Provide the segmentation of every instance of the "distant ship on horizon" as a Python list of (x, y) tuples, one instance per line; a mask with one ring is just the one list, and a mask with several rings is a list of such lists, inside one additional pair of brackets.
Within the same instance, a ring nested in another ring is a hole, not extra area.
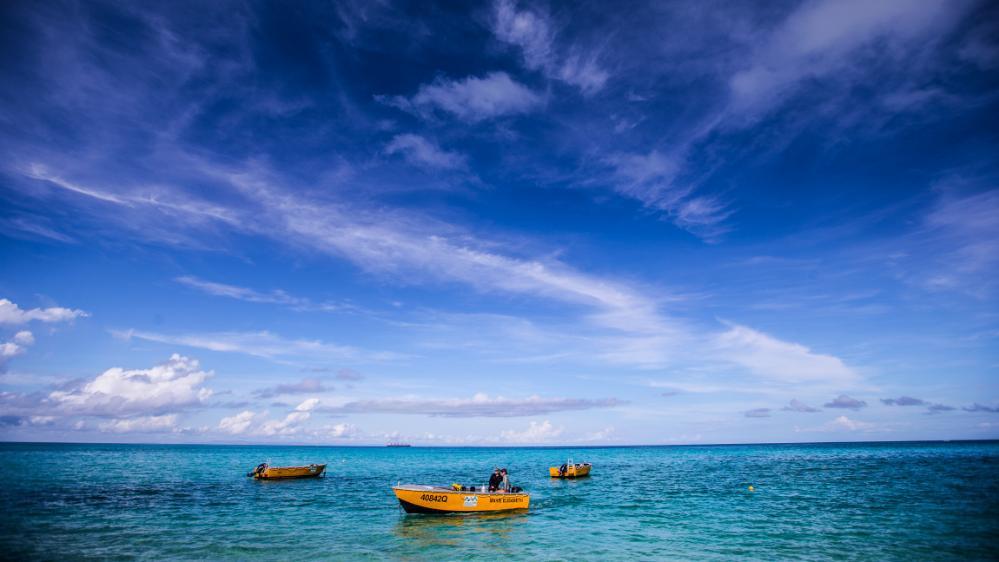
[(389, 443), (385, 446), (390, 447), (411, 447), (411, 444), (407, 443), (397, 442), (391, 442), (393, 443)]

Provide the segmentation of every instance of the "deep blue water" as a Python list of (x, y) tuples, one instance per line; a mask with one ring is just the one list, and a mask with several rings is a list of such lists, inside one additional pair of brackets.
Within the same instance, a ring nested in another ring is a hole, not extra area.
[[(711, 446), (566, 449), (516, 448), (386, 448), (23, 444), (0, 444), (2, 524), (0, 528), (0, 557), (23, 559), (137, 558), (156, 559), (416, 559), (495, 558), (580, 560), (645, 558), (707, 560), (759, 559), (860, 560), (999, 559), (999, 443), (993, 442)], [(533, 494), (530, 512), (497, 516), (433, 516), (401, 514), (389, 486), (396, 483), (483, 484), (494, 465), (509, 467), (512, 481)], [(316, 480), (265, 482), (246, 478), (244, 473), (263, 460), (278, 464), (328, 463), (328, 477)], [(595, 463), (592, 478), (576, 481), (551, 481), (546, 468), (570, 458)]]

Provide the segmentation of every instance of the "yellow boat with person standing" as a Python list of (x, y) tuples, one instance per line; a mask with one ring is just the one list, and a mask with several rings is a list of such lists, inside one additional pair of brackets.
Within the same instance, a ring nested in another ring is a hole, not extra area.
[(576, 478), (589, 476), (592, 466), (590, 463), (575, 463), (570, 459), (567, 463), (557, 467), (550, 467), (549, 472), (551, 478)]
[(393, 490), (403, 509), (408, 513), (440, 514), (449, 513), (490, 513), (529, 509), (530, 495), (515, 488), (510, 492), (499, 491), (491, 492), (482, 487), (472, 487), (468, 488), (458, 485), (450, 487), (440, 487), (421, 485), (406, 484), (393, 486)]

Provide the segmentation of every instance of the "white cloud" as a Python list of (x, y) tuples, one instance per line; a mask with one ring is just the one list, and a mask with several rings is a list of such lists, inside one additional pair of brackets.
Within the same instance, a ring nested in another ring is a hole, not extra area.
[(692, 196), (692, 187), (679, 185), (677, 178), (681, 170), (681, 162), (676, 156), (664, 154), (656, 149), (646, 154), (617, 153), (604, 160), (613, 170), (614, 178), (612, 182), (615, 190), (620, 194), (638, 201), (648, 208), (663, 212), (675, 225), (711, 241), (728, 230), (722, 223), (733, 213), (719, 199), (708, 196)]
[(465, 157), (459, 153), (443, 150), (436, 144), (422, 136), (408, 133), (396, 135), (385, 148), (385, 153), (390, 155), (401, 154), (410, 164), (420, 167), (449, 170), (460, 169), (465, 166)]
[(359, 433), (359, 429), (350, 424), (344, 423), (338, 423), (325, 427), (325, 435), (329, 437), (346, 439), (356, 437)]
[(733, 75), (730, 82), (733, 110), (758, 114), (769, 110), (794, 92), (798, 86), (808, 80), (835, 74), (839, 80), (851, 80), (857, 75), (855, 51), (865, 47), (877, 48), (886, 56), (910, 56), (943, 31), (956, 21), (954, 10), (950, 9), (954, 3), (943, 0), (887, 0), (876, 2), (861, 0), (821, 0), (802, 4), (753, 56), (750, 65)]
[(37, 308), (27, 310), (21, 309), (18, 305), (7, 299), (0, 299), (0, 324), (20, 325), (33, 321), (51, 323), (68, 322), (77, 318), (89, 316), (85, 311), (59, 307)]
[(16, 333), (13, 337), (11, 341), (0, 343), (0, 373), (4, 372), (7, 362), (14, 357), (23, 354), (26, 350), (26, 348), (34, 344), (35, 340), (33, 334), (29, 331), (23, 330)]
[(202, 386), (213, 373), (201, 370), (197, 360), (173, 354), (167, 362), (148, 369), (136, 369), (128, 370), (116, 367), (109, 369), (75, 390), (67, 391), (54, 391), (49, 396), (49, 401), (62, 411), (75, 414), (98, 415), (148, 414), (173, 411), (202, 403), (212, 395), (212, 390)]
[(578, 55), (572, 55), (566, 59), (558, 71), (558, 77), (568, 83), (578, 87), (586, 96), (601, 91), (609, 77), (609, 73), (599, 66), (593, 57), (585, 57)]
[(870, 430), (876, 426), (871, 423), (861, 421), (853, 420), (845, 416), (839, 416), (827, 424), (827, 429), (832, 430), (846, 430), (851, 431)]
[(562, 427), (554, 427), (550, 421), (546, 420), (540, 423), (531, 421), (528, 427), (522, 431), (510, 430), (505, 430), (501, 432), (501, 440), (514, 443), (538, 443), (552, 440), (561, 436), (564, 430)]
[(714, 338), (714, 345), (721, 357), (746, 368), (760, 377), (783, 382), (815, 382), (847, 384), (858, 380), (859, 376), (839, 359), (834, 356), (816, 353), (801, 344), (786, 342), (744, 326), (729, 324), (729, 329)]
[(319, 404), (320, 400), (316, 398), (308, 398), (299, 404), (294, 410), (301, 412), (305, 412), (310, 411), (316, 408)]
[(553, 35), (548, 17), (530, 10), (519, 11), (512, 0), (497, 0), (494, 4), (493, 34), (501, 41), (521, 48), (525, 66), (532, 69), (542, 69), (552, 64), (553, 50)]
[[(582, 306), (588, 328), (606, 331), (597, 335), (589, 334), (573, 342), (587, 344), (586, 353), (611, 363), (645, 367), (673, 365), (679, 355), (697, 353), (744, 365), (758, 374), (788, 381), (804, 379), (816, 381), (827, 375), (837, 382), (852, 380), (857, 376), (837, 358), (736, 325), (720, 335), (690, 325), (658, 310), (665, 297), (614, 279), (579, 271), (556, 259), (520, 257), (503, 251), (502, 241), (480, 239), (468, 232), (402, 212), (367, 211), (313, 197), (303, 197), (296, 191), (282, 188), (279, 180), (260, 170), (235, 170), (207, 165), (203, 171), (211, 178), (226, 181), (243, 196), (258, 203), (260, 211), (240, 223), (244, 233), (257, 234), (346, 259), (373, 274), (393, 277), (406, 284), (431, 281), (458, 282), (485, 293), (500, 292)], [(318, 341), (290, 340), (268, 332), (234, 332), (170, 335), (147, 332), (117, 332), (122, 336), (220, 351), (237, 352), (275, 360), (304, 359), (314, 360), (349, 359), (388, 360), (401, 358), (400, 354), (374, 352)], [(652, 181), (669, 174), (668, 157), (654, 151), (623, 166), (621, 175), (630, 181)], [(569, 334), (560, 333), (563, 343)]]
[(302, 424), (311, 418), (311, 414), (307, 411), (293, 411), (281, 420), (269, 420), (263, 423), (258, 432), (266, 436), (285, 436), (298, 434), (304, 430)]
[(125, 339), (133, 338), (173, 345), (180, 345), (220, 352), (239, 353), (274, 360), (285, 358), (338, 359), (391, 360), (402, 358), (401, 355), (388, 352), (369, 352), (352, 347), (323, 342), (318, 340), (291, 340), (266, 331), (254, 332), (221, 332), (202, 334), (183, 334), (175, 335), (129, 330), (127, 331), (111, 331), (115, 336)]
[(24, 330), (25, 331), (20, 331), (15, 334), (13, 341), (18, 344), (24, 346), (30, 346), (34, 344), (35, 340), (32, 332)]
[(422, 85), (412, 98), (395, 97), (380, 99), (401, 109), (426, 114), (434, 110), (444, 111), (463, 121), (476, 122), (501, 116), (527, 113), (542, 104), (542, 98), (525, 86), (512, 79), (504, 72), (493, 72), (482, 77), (470, 76), (464, 79), (456, 80), (439, 79), (431, 83)]
[(277, 289), (267, 292), (263, 292), (250, 288), (215, 282), (201, 279), (191, 276), (181, 276), (174, 279), (179, 283), (210, 295), (226, 297), (247, 302), (283, 305), (298, 311), (311, 311), (332, 312), (354, 310), (354, 306), (344, 303), (321, 302), (317, 303), (305, 298), (291, 295), (281, 289)]
[[(310, 429), (305, 425), (312, 417), (311, 412), (318, 406), (319, 400), (314, 398), (306, 400), (297, 406), (295, 410), (279, 419), (266, 419), (266, 413), (258, 414), (250, 410), (246, 410), (229, 417), (222, 418), (218, 425), (218, 429), (223, 432), (234, 435), (241, 435), (248, 434), (268, 437), (297, 436), (316, 438), (352, 439), (360, 435), (360, 431), (355, 426), (343, 422), (324, 426), (318, 429)], [(253, 424), (260, 418), (264, 418), (255, 429)]]
[(22, 354), (24, 352), (24, 348), (16, 343), (12, 342), (7, 342), (0, 344), (0, 361)]
[(925, 226), (913, 242), (920, 247), (919, 260), (912, 266), (917, 270), (913, 275), (918, 283), (932, 290), (962, 290), (981, 297), (987, 296), (997, 288), (996, 271), (999, 264), (999, 188), (986, 191), (966, 196), (958, 196), (949, 192), (945, 192), (927, 217)]
[(219, 430), (231, 434), (241, 434), (246, 432), (252, 424), (256, 414), (248, 409), (230, 417), (225, 417), (221, 419), (218, 425)]
[(586, 52), (578, 45), (568, 50), (568, 54), (559, 54), (556, 43), (556, 37), (550, 17), (543, 12), (530, 8), (520, 9), (510, 0), (496, 0), (493, 7), (492, 31), (496, 38), (501, 41), (519, 48), (526, 68), (543, 72), (549, 78), (563, 81), (580, 89), (584, 95), (592, 94), (602, 89), (609, 77), (609, 73), (600, 65), (594, 52)]
[(131, 432), (168, 432), (177, 429), (177, 414), (164, 415), (119, 419), (99, 424), (99, 430), (106, 432), (122, 433)]
[(581, 440), (585, 441), (606, 441), (612, 437), (615, 432), (615, 428), (613, 426), (609, 426), (595, 432), (589, 434)]

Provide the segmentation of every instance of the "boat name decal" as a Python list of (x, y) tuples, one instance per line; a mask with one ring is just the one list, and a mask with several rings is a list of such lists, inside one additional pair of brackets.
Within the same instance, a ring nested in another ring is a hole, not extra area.
[(422, 494), (420, 497), (422, 500), (430, 502), (439, 502), (446, 503), (448, 500), (448, 496), (446, 495)]
[(473, 507), (477, 506), (478, 500), (477, 496), (472, 495), (470, 496), (464, 496), (464, 507)]

